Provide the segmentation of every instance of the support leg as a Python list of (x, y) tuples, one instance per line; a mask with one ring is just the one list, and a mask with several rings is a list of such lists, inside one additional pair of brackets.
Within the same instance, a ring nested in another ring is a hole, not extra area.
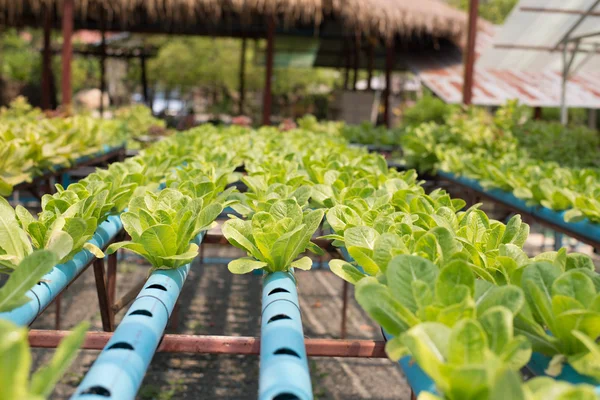
[(60, 330), (61, 328), (61, 304), (62, 294), (58, 294), (55, 299), (54, 304), (55, 302), (55, 330)]
[(110, 326), (115, 327), (115, 315), (112, 311), (112, 307), (115, 303), (116, 299), (116, 291), (117, 269), (118, 252), (115, 252), (107, 257), (107, 277), (106, 282), (107, 298), (110, 311), (109, 312)]
[(341, 330), (340, 328), (341, 332), (340, 336), (342, 340), (346, 338), (347, 330), (347, 326), (346, 328), (347, 323), (348, 289), (348, 282), (344, 280), (343, 282), (342, 301), (342, 311)]
[(104, 331), (109, 332), (114, 331), (114, 314), (109, 303), (107, 290), (105, 282), (105, 278), (104, 263), (102, 259), (96, 259), (93, 264), (95, 278), (101, 316), (103, 328)]

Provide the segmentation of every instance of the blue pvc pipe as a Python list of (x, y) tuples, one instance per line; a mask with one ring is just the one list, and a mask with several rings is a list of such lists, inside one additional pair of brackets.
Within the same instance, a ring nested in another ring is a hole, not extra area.
[[(595, 387), (596, 394), (600, 395), (600, 385), (598, 385), (598, 381), (590, 377), (581, 375), (568, 364), (564, 364), (560, 375), (553, 377), (558, 380), (566, 381), (572, 384), (577, 384), (584, 383), (594, 385)], [(551, 358), (534, 352), (527, 366), (532, 373), (537, 376), (546, 376), (545, 371), (548, 368)]]
[[(191, 264), (187, 264), (176, 269), (168, 270), (158, 270), (153, 272), (131, 306), (111, 338), (96, 360), (71, 398), (73, 400), (106, 400), (110, 399), (127, 400), (135, 398), (148, 368), (162, 337), (168, 321), (189, 272)], [(202, 241), (203, 233), (197, 238), (196, 242)]]
[(313, 400), (311, 381), (309, 370), (295, 280), (291, 272), (274, 272), (266, 275), (263, 284), (261, 334), (259, 389), (258, 400), (271, 400), (278, 398), (305, 400)]
[[(0, 319), (8, 320), (20, 326), (25, 326), (30, 324), (55, 298), (94, 258), (93, 254), (84, 249), (79, 252), (68, 262), (55, 266), (49, 273), (44, 276), (40, 282), (27, 292), (27, 296), (32, 299), (28, 303), (9, 312), (0, 313)], [(100, 248), (104, 248), (117, 234), (122, 228), (122, 224), (119, 216), (109, 216), (107, 220), (100, 224), (92, 238), (89, 242)]]
[[(434, 382), (419, 366), (411, 356), (406, 356), (397, 361), (403, 371), (409, 385), (417, 398), (421, 392), (428, 392), (437, 395), (439, 395)], [(388, 334), (385, 330), (382, 329), (383, 334), (386, 341), (390, 340), (394, 337)]]
[(457, 182), (474, 190), (484, 193), (497, 200), (513, 207), (523, 212), (529, 213), (540, 220), (548, 222), (558, 226), (563, 229), (577, 234), (594, 242), (600, 242), (600, 224), (593, 223), (587, 219), (574, 223), (565, 222), (564, 217), (565, 211), (555, 211), (542, 206), (528, 206), (525, 201), (516, 197), (511, 193), (498, 189), (494, 189), (486, 190), (475, 180), (454, 175), (454, 174), (442, 171), (438, 171), (438, 175), (448, 180)]

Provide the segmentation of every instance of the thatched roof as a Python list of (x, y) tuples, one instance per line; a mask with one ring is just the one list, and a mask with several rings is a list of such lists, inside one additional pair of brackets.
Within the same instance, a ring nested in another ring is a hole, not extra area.
[[(111, 28), (115, 29), (115, 23), (121, 30), (134, 30), (135, 24), (156, 24), (166, 32), (183, 31), (186, 26), (196, 26), (203, 23), (217, 25), (224, 21), (256, 24), (260, 17), (275, 16), (285, 25), (311, 25), (318, 29), (324, 21), (331, 19), (341, 24), (346, 33), (372, 35), (387, 39), (397, 36), (428, 36), (441, 38), (460, 39), (466, 32), (466, 16), (463, 12), (453, 9), (441, 0), (75, 0), (76, 17), (83, 21), (99, 21), (100, 15), (103, 11)], [(0, 0), (0, 17), (9, 25), (30, 24), (40, 21), (45, 6), (50, 6), (58, 17), (62, 6), (62, 0)], [(90, 26), (82, 22), (81, 27)]]

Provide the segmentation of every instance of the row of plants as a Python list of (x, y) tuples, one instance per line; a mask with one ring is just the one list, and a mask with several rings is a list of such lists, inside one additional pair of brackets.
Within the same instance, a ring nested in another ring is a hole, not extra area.
[[(209, 155), (203, 159), (195, 157), (195, 149), (174, 138), (156, 144), (139, 155), (96, 172), (66, 188), (57, 185), (58, 193), (42, 197), (42, 210), (35, 219), (24, 207), (12, 208), (4, 198), (0, 198), (0, 273), (9, 274), (8, 280), (0, 289), (0, 312), (8, 312), (30, 301), (27, 292), (59, 263), (67, 262), (79, 251), (86, 248), (98, 257), (105, 256), (101, 250), (88, 242), (99, 224), (110, 215), (120, 214), (124, 226), (132, 237), (132, 241), (113, 244), (106, 252), (113, 253), (119, 248), (126, 248), (144, 256), (152, 263), (154, 269), (174, 268), (190, 261), (197, 255), (197, 245), (189, 243), (199, 232), (208, 228), (227, 203), (226, 198), (233, 189), (225, 190), (231, 168), (225, 171), (220, 158)], [(77, 350), (83, 342), (88, 323), (81, 323), (61, 342), (48, 366), (43, 367), (30, 377), (31, 357), (27, 336), (28, 329), (2, 319), (0, 323), (0, 370), (1, 374), (0, 398), (13, 399), (40, 399), (47, 398), (76, 355)], [(165, 184), (168, 188), (160, 190)]]
[(86, 115), (77, 115), (69, 117), (46, 117), (41, 110), (33, 108), (22, 98), (17, 98), (10, 107), (0, 110), (0, 195), (9, 196), (16, 185), (26, 182), (31, 182), (33, 178), (49, 171), (56, 171), (72, 165), (79, 159), (103, 153), (111, 148), (123, 145), (131, 136), (136, 136), (138, 131), (160, 123), (151, 116), (145, 107), (137, 107), (120, 112), (117, 118), (108, 120), (96, 118)]
[[(331, 261), (331, 270), (357, 286), (356, 296), (361, 306), (393, 337), (386, 348), (392, 360), (409, 354), (435, 382), (439, 394), (423, 394), (423, 398), (471, 399), (506, 398), (508, 389), (514, 398), (533, 399), (596, 398), (591, 385), (574, 386), (545, 377), (522, 384), (518, 371), (536, 351), (554, 358), (548, 372), (555, 375), (564, 364), (596, 381), (598, 372), (595, 340), (600, 336), (596, 300), (600, 280), (588, 256), (558, 252), (545, 253), (532, 259), (521, 250), (530, 230), (517, 216), (507, 224), (491, 220), (477, 206), (462, 212), (465, 203), (439, 190), (426, 194), (414, 171), (400, 172), (389, 170), (384, 158), (350, 146), (338, 135), (322, 134), (339, 131), (337, 124), (318, 124), (312, 119), (304, 122), (312, 127), (283, 133), (273, 128), (252, 129), (203, 126), (177, 135), (152, 147), (141, 156), (164, 180), (166, 188), (159, 192), (138, 188), (120, 205), (130, 207), (121, 220), (133, 240), (111, 246), (109, 253), (123, 247), (145, 256), (155, 269), (175, 268), (191, 261), (197, 252), (190, 239), (209, 226), (226, 205), (244, 217), (233, 216), (223, 225), (223, 233), (232, 245), (246, 250), (249, 256), (228, 264), (232, 273), (246, 273), (258, 269), (270, 272), (310, 268), (313, 262), (307, 257), (298, 258), (307, 250), (320, 254), (322, 250), (311, 241), (326, 214), (325, 235), (348, 253), (348, 261)], [(65, 213), (72, 208), (56, 200), (59, 193), (46, 199), (44, 212)], [(226, 186), (240, 179), (249, 189), (244, 194)], [(233, 172), (238, 165), (245, 166), (246, 176)], [(114, 209), (101, 206), (98, 215), (108, 211)]]
[[(325, 211), (329, 239), (348, 252), (348, 261), (334, 260), (330, 265), (333, 272), (357, 286), (356, 297), (360, 304), (392, 337), (386, 349), (392, 360), (409, 354), (436, 384), (437, 394), (423, 394), (422, 398), (471, 399), (506, 398), (508, 391), (513, 398), (534, 399), (596, 398), (593, 385), (571, 385), (542, 376), (522, 384), (518, 371), (528, 363), (533, 351), (552, 357), (547, 375), (558, 375), (563, 367), (573, 368), (594, 383), (598, 380), (596, 339), (600, 336), (600, 314), (595, 307), (600, 277), (594, 272), (592, 260), (583, 254), (567, 254), (565, 249), (530, 258), (521, 250), (530, 230), (517, 215), (507, 225), (491, 219), (477, 207), (462, 212), (465, 203), (439, 190), (426, 195), (414, 171), (402, 172), (390, 171), (382, 157), (349, 147), (344, 140), (301, 129), (285, 133), (264, 128), (253, 132), (221, 130), (224, 143), (235, 143), (236, 159), (245, 165), (247, 175), (240, 179), (248, 188), (247, 193), (230, 193), (231, 207), (245, 218), (232, 217), (223, 225), (223, 233), (230, 243), (246, 251), (249, 256), (229, 263), (232, 273), (248, 273), (257, 269), (271, 272), (310, 268), (313, 262), (307, 257), (299, 258), (304, 251), (322, 252), (311, 240)], [(203, 127), (188, 133), (197, 137), (210, 128)], [(319, 129), (326, 131), (332, 127), (324, 126)]]
[(444, 124), (426, 123), (407, 129), (401, 140), (406, 165), (422, 172), (439, 170), (476, 180), (486, 189), (496, 188), (511, 193), (516, 197), (525, 201), (528, 206), (542, 206), (555, 211), (565, 211), (564, 218), (566, 222), (577, 222), (586, 219), (594, 223), (600, 223), (600, 172), (597, 154), (600, 144), (597, 133), (584, 128), (574, 128), (568, 129), (547, 123), (523, 121), (520, 108), (512, 103), (498, 111), (492, 119), (487, 113), (474, 109), (453, 113)]

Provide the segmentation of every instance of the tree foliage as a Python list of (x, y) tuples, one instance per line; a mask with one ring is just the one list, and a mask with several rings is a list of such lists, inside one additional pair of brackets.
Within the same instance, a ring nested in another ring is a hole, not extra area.
[[(518, 0), (483, 0), (479, 6), (479, 16), (495, 24), (502, 24), (513, 8), (517, 4)], [(470, 0), (449, 0), (449, 3), (455, 7), (464, 10), (468, 10), (469, 6)]]

